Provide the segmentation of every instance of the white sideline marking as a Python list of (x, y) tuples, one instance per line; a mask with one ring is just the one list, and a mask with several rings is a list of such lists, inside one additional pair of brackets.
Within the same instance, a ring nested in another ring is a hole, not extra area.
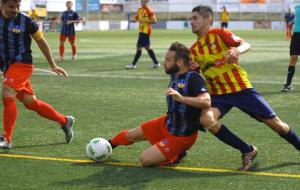
[[(99, 78), (117, 78), (134, 79), (147, 79), (158, 80), (169, 79), (169, 77), (168, 76), (164, 77), (160, 77), (144, 76), (137, 76), (119, 75), (104, 75), (98, 74), (100, 75), (82, 74), (71, 74), (67, 76), (74, 77), (82, 77)], [(57, 74), (51, 71), (44, 69), (35, 68), (35, 71), (39, 71), (42, 73), (35, 73), (35, 75), (39, 75), (43, 76), (48, 75), (57, 75)], [(284, 84), (284, 81), (250, 81), (251, 83), (262, 84)], [(300, 83), (296, 82), (293, 82), (293, 84), (298, 85), (300, 84)]]

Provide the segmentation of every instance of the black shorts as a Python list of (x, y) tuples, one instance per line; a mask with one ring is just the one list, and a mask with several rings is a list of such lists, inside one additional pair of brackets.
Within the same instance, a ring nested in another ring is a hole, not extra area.
[(140, 32), (139, 35), (137, 45), (137, 47), (143, 47), (150, 46), (150, 36), (147, 34)]
[(290, 44), (290, 55), (300, 55), (300, 32), (297, 32), (293, 33)]
[(221, 28), (228, 28), (228, 22), (221, 22)]

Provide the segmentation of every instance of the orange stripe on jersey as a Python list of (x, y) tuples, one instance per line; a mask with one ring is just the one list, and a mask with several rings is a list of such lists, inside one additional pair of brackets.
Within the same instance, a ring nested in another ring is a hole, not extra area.
[(207, 50), (208, 48), (209, 54), (213, 54), (211, 47), (210, 35), (206, 35), (205, 39)]
[(223, 51), (222, 50), (222, 49), (220, 45), (219, 40), (217, 35), (213, 36), (215, 37), (215, 43), (217, 52)]
[(232, 72), (234, 76), (234, 77), (238, 83), (241, 88), (241, 90), (246, 89), (247, 88), (240, 75), (237, 69), (235, 67), (234, 69), (233, 67)]
[(200, 54), (204, 54), (204, 50), (202, 45), (201, 42), (196, 43), (198, 44), (198, 51)]
[(211, 88), (212, 94), (217, 94), (217, 90), (213, 83), (213, 79), (209, 78), (211, 79), (208, 79), (208, 82), (211, 87), (210, 90)]
[(216, 82), (220, 88), (222, 92), (222, 94), (226, 94), (226, 89), (222, 82), (221, 81), (218, 75), (217, 77), (216, 75), (215, 80)]
[(231, 90), (231, 92), (236, 92), (236, 89), (228, 74), (227, 72), (223, 74), (223, 76), (229, 86)]

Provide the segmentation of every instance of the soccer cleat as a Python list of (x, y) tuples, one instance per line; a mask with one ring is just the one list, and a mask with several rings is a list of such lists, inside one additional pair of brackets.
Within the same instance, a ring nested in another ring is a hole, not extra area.
[(283, 92), (288, 92), (294, 89), (292, 85), (291, 84), (289, 85), (284, 85), (284, 88), (280, 91)]
[(153, 64), (151, 68), (155, 69), (160, 67), (160, 63), (156, 64)]
[(57, 58), (56, 62), (60, 62), (64, 61), (64, 58), (60, 57), (58, 58)]
[(185, 152), (180, 153), (175, 160), (171, 161), (169, 161), (163, 164), (162, 166), (175, 166), (179, 164), (187, 154), (186, 150)]
[(77, 58), (77, 54), (76, 54), (72, 56), (72, 60), (75, 61)]
[(238, 169), (241, 171), (247, 171), (251, 169), (253, 165), (253, 160), (254, 160), (258, 153), (258, 149), (254, 146), (252, 146), (253, 150), (251, 152), (243, 154), (242, 157), (242, 166)]
[(5, 139), (7, 138), (1, 137), (0, 138), (0, 148), (5, 149), (11, 149), (12, 147), (12, 143), (7, 143), (9, 142)]
[(67, 143), (71, 143), (73, 136), (74, 136), (72, 127), (75, 121), (75, 118), (72, 116), (66, 116), (67, 120), (67, 124), (66, 125), (62, 127), (63, 132), (64, 130), (66, 141)]
[(136, 69), (136, 65), (130, 64), (126, 66), (126, 69)]
[(108, 140), (108, 141), (110, 144), (112, 148), (113, 149), (117, 147), (119, 145), (113, 145), (111, 140)]

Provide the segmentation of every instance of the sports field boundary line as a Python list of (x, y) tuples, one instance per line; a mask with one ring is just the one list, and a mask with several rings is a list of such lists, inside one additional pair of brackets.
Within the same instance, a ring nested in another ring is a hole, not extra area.
[[(247, 175), (256, 176), (271, 177), (290, 178), (295, 179), (299, 179), (300, 181), (300, 174), (275, 173), (267, 172), (261, 172), (249, 171), (247, 172), (228, 169), (214, 168), (199, 168), (193, 167), (177, 166), (173, 166), (171, 167), (160, 167), (162, 168), (171, 169), (181, 171), (203, 172), (214, 173), (227, 173), (234, 174)], [(95, 163), (94, 161), (88, 160), (73, 159), (67, 158), (45, 157), (27, 155), (11, 154), (0, 154), (0, 157), (12, 158), (17, 159), (29, 159), (33, 160), (50, 161), (66, 162), (73, 163)], [(116, 162), (104, 162), (100, 164), (102, 164), (114, 166), (135, 167), (142, 167), (141, 165), (128, 163)]]
[[(119, 75), (112, 75), (106, 74), (108, 75), (104, 75), (98, 74), (100, 75), (82, 74), (70, 74), (69, 77), (78, 77), (103, 78), (115, 78), (134, 79), (140, 79), (159, 80), (169, 80), (169, 78), (168, 76), (164, 77), (141, 76), (137, 76)], [(57, 77), (57, 74), (49, 70), (37, 68), (35, 68), (35, 71), (38, 71), (38, 73), (34, 73), (35, 75), (46, 76), (56, 75)], [(251, 81), (251, 83), (256, 84), (284, 84), (284, 81)], [(296, 82), (293, 82), (293, 85), (300, 85), (300, 83)]]

